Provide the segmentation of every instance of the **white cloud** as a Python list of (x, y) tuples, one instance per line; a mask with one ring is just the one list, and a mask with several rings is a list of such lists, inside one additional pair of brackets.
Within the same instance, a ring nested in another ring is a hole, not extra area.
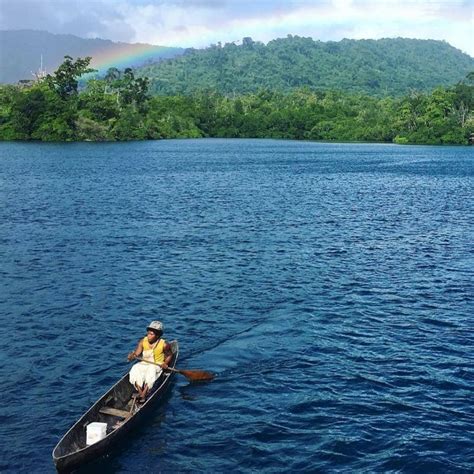
[[(32, 28), (64, 33), (68, 32), (87, 37), (98, 36), (114, 40), (143, 42), (165, 45), (201, 47), (218, 42), (236, 41), (245, 36), (252, 36), (255, 40), (266, 41), (289, 34), (309, 36), (321, 40), (338, 40), (344, 38), (375, 38), (400, 36), (413, 38), (445, 40), (464, 51), (474, 56), (474, 43), (473, 0), (286, 0), (70, 0), (0, 0), (0, 29)], [(24, 15), (34, 11), (34, 15)]]
[(260, 8), (255, 8), (244, 15), (242, 8), (236, 9), (233, 2), (227, 2), (219, 9), (207, 7), (205, 2), (180, 4), (169, 9), (169, 4), (135, 8), (128, 5), (127, 21), (135, 28), (135, 40), (159, 44), (201, 47), (213, 43), (239, 40), (244, 36), (251, 36), (257, 40), (265, 41), (288, 34), (306, 35), (321, 40), (338, 40), (344, 37), (363, 38), (402, 37), (445, 40), (474, 56), (472, 4), (459, 1), (447, 1), (381, 0), (377, 1), (337, 0), (319, 2), (301, 1), (284, 4), (260, 0)]

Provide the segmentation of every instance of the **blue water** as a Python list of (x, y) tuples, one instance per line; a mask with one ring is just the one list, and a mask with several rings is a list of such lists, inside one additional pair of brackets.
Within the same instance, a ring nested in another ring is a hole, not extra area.
[(191, 140), (106, 144), (0, 144), (0, 324), (3, 342), (1, 352), (0, 472), (54, 472), (51, 451), (62, 435), (101, 394), (130, 368), (125, 359), (152, 319), (163, 320), (167, 339), (180, 339), (180, 367), (212, 370), (218, 375), (213, 383), (192, 386), (182, 377), (176, 378), (167, 401), (111, 455), (91, 467), (99, 472), (382, 472), (473, 472), (474, 466), (474, 158), (472, 148), (313, 143), (263, 140)]

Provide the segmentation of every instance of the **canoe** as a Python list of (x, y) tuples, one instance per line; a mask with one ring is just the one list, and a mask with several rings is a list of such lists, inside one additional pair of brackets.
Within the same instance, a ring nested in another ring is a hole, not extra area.
[[(135, 388), (130, 384), (128, 372), (111, 388), (75, 423), (59, 442), (52, 452), (53, 460), (59, 473), (71, 471), (105, 454), (131, 430), (137, 426), (163, 398), (175, 373), (171, 371), (165, 371), (155, 383), (146, 401), (142, 404), (136, 404)], [(107, 423), (106, 434), (104, 438), (91, 445), (86, 445), (87, 425), (93, 422)], [(178, 342), (173, 340), (170, 344), (173, 356), (169, 366), (175, 368), (179, 352)]]

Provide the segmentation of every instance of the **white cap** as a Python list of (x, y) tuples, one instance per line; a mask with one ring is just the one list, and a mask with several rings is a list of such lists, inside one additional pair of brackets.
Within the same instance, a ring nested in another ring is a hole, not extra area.
[(148, 325), (147, 330), (152, 329), (158, 331), (163, 331), (164, 329), (164, 328), (163, 324), (159, 321), (153, 321)]

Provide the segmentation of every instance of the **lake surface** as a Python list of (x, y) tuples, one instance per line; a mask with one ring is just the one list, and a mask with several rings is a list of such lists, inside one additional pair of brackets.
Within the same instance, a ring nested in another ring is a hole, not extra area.
[(54, 472), (51, 451), (60, 438), (91, 404), (130, 368), (125, 359), (153, 318), (164, 321), (166, 338), (180, 340), (180, 367), (215, 371), (215, 382), (195, 385), (177, 377), (167, 400), (127, 442), (85, 472), (316, 472), (472, 472), (474, 468), (474, 159), (473, 148), (318, 143), (263, 140), (190, 140), (103, 144), (0, 144), (0, 301), (2, 406), (0, 410), (0, 472)]

